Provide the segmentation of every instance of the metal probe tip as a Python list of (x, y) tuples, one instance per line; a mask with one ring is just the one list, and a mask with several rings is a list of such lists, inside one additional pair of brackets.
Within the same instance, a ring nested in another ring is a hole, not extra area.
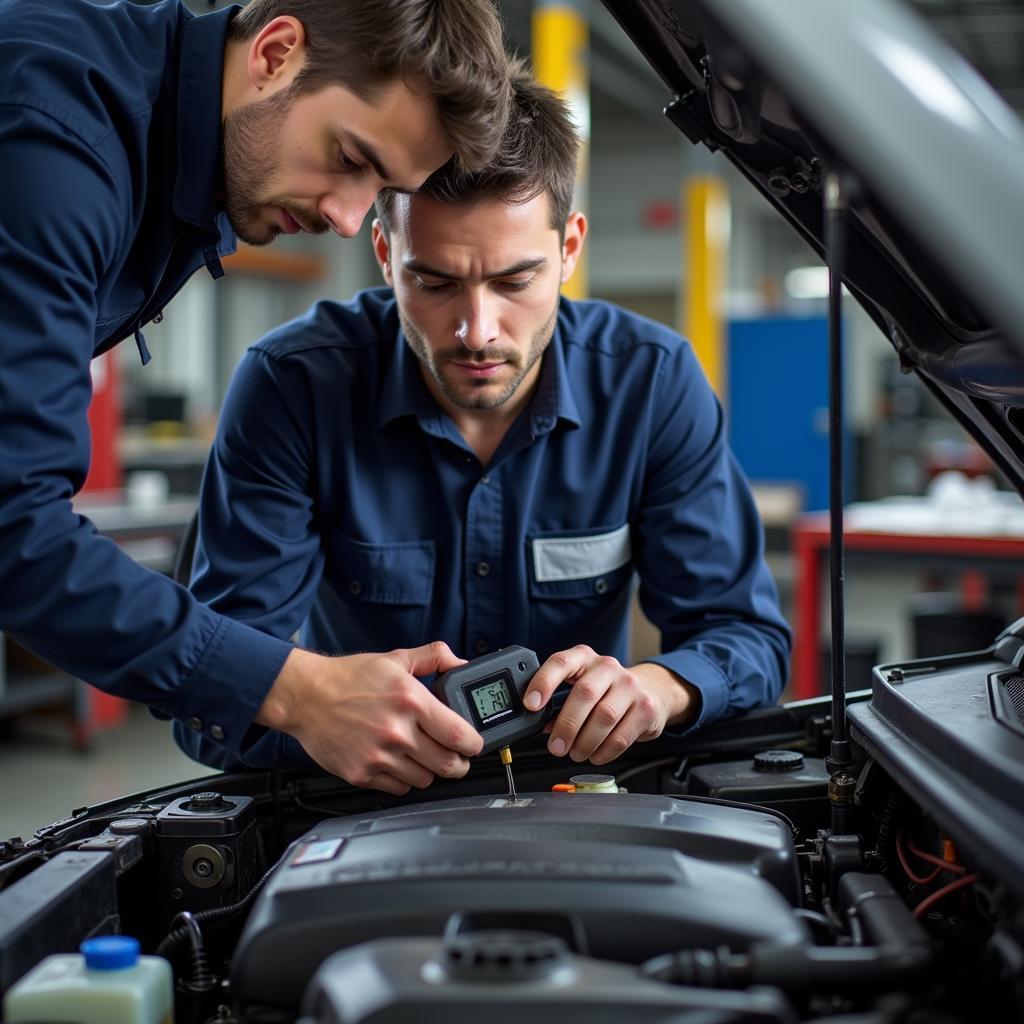
[(499, 754), (501, 761), (505, 766), (508, 780), (509, 788), (507, 802), (510, 806), (518, 803), (518, 798), (515, 788), (514, 779), (511, 766), (512, 758), (510, 748), (507, 746), (500, 749)]

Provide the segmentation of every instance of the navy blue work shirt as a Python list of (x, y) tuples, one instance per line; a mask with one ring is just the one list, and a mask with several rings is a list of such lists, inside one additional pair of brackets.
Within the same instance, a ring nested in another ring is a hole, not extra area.
[[(156, 712), (189, 720), (236, 750), (290, 649), (288, 644), (215, 613), (167, 578), (139, 566), (72, 509), (71, 498), (84, 482), (90, 459), (90, 358), (134, 334), (145, 359), (141, 330), (200, 266), (221, 275), (219, 255), (233, 250), (236, 240), (215, 200), (220, 172), (221, 100), (224, 45), (233, 8), (196, 19), (176, 0), (147, 5), (70, 0), (0, 0), (0, 540), (0, 628), (51, 662), (111, 693), (148, 703)], [(233, 685), (239, 673), (247, 680), (244, 694)]]
[[(202, 487), (193, 591), (218, 611), (284, 639), (299, 629), (302, 645), (329, 653), (387, 650), (441, 640), (466, 659), (515, 642), (529, 646), (542, 658), (581, 642), (626, 664), (632, 578), (638, 575), (642, 607), (662, 634), (662, 653), (652, 659), (694, 685), (703, 696), (698, 726), (739, 710), (774, 703), (785, 680), (790, 638), (763, 555), (763, 531), (745, 481), (726, 443), (723, 413), (689, 345), (669, 329), (605, 303), (561, 301), (554, 337), (543, 359), (535, 395), (484, 466), (427, 391), (417, 359), (404, 341), (390, 289), (375, 289), (345, 305), (324, 301), (248, 349), (229, 388)], [(294, 739), (271, 731), (246, 750), (246, 764), (302, 763), (306, 757)], [(233, 754), (176, 726), (176, 735), (187, 752), (215, 766), (231, 767)]]

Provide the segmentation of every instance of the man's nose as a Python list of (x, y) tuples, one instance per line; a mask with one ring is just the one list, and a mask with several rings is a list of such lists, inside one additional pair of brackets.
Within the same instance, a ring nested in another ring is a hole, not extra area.
[(483, 294), (470, 294), (456, 329), (456, 336), (462, 345), (471, 351), (478, 351), (497, 340), (499, 335), (496, 311)]
[(333, 192), (325, 194), (318, 205), (318, 212), (335, 233), (343, 237), (353, 237), (358, 233), (365, 217), (376, 197), (376, 191), (368, 188), (355, 191)]

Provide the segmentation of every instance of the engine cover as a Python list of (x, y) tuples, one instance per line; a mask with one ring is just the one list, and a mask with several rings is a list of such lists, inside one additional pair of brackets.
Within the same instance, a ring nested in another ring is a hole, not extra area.
[[(793, 1021), (791, 1008), (782, 992), (764, 985), (738, 992), (666, 984), (644, 978), (636, 967), (562, 953), (537, 950), (527, 971), (522, 969), (522, 955), (529, 957), (532, 951), (525, 948), (517, 958), (514, 942), (530, 933), (481, 933), (474, 942), (455, 948), (436, 939), (382, 939), (334, 954), (320, 967), (305, 994), (303, 1020), (313, 1024), (447, 1024), (458, 1021), (486, 1020), (490, 1024), (511, 1024), (585, 1021), (590, 1024), (680, 1024), (684, 1022), (741, 1021), (745, 1024), (780, 1024)], [(453, 962), (453, 953), (475, 952), (472, 961)]]
[(296, 1004), (317, 967), (333, 952), (378, 938), (441, 935), (454, 913), (487, 928), (539, 928), (567, 935), (579, 954), (634, 964), (676, 949), (726, 945), (738, 952), (761, 940), (797, 944), (810, 939), (804, 924), (791, 913), (800, 889), (790, 830), (781, 819), (758, 811), (678, 798), (632, 794), (542, 794), (528, 794), (526, 806), (507, 807), (503, 798), (479, 797), (443, 801), (324, 821), (291, 849), (259, 896), (236, 949), (232, 981), (234, 993), (243, 1001), (276, 1005)]

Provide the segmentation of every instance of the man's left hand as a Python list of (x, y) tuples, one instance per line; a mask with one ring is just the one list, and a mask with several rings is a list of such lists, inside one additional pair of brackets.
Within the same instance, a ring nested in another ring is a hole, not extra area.
[(643, 663), (627, 669), (612, 657), (599, 655), (587, 645), (578, 646), (553, 654), (536, 673), (524, 696), (524, 702), (531, 711), (544, 706), (561, 683), (568, 682), (572, 688), (550, 730), (549, 751), (556, 756), (569, 755), (572, 760), (604, 764), (616, 759), (635, 742), (654, 739), (669, 725), (682, 725), (699, 713), (701, 695), (694, 687), (658, 664)]

